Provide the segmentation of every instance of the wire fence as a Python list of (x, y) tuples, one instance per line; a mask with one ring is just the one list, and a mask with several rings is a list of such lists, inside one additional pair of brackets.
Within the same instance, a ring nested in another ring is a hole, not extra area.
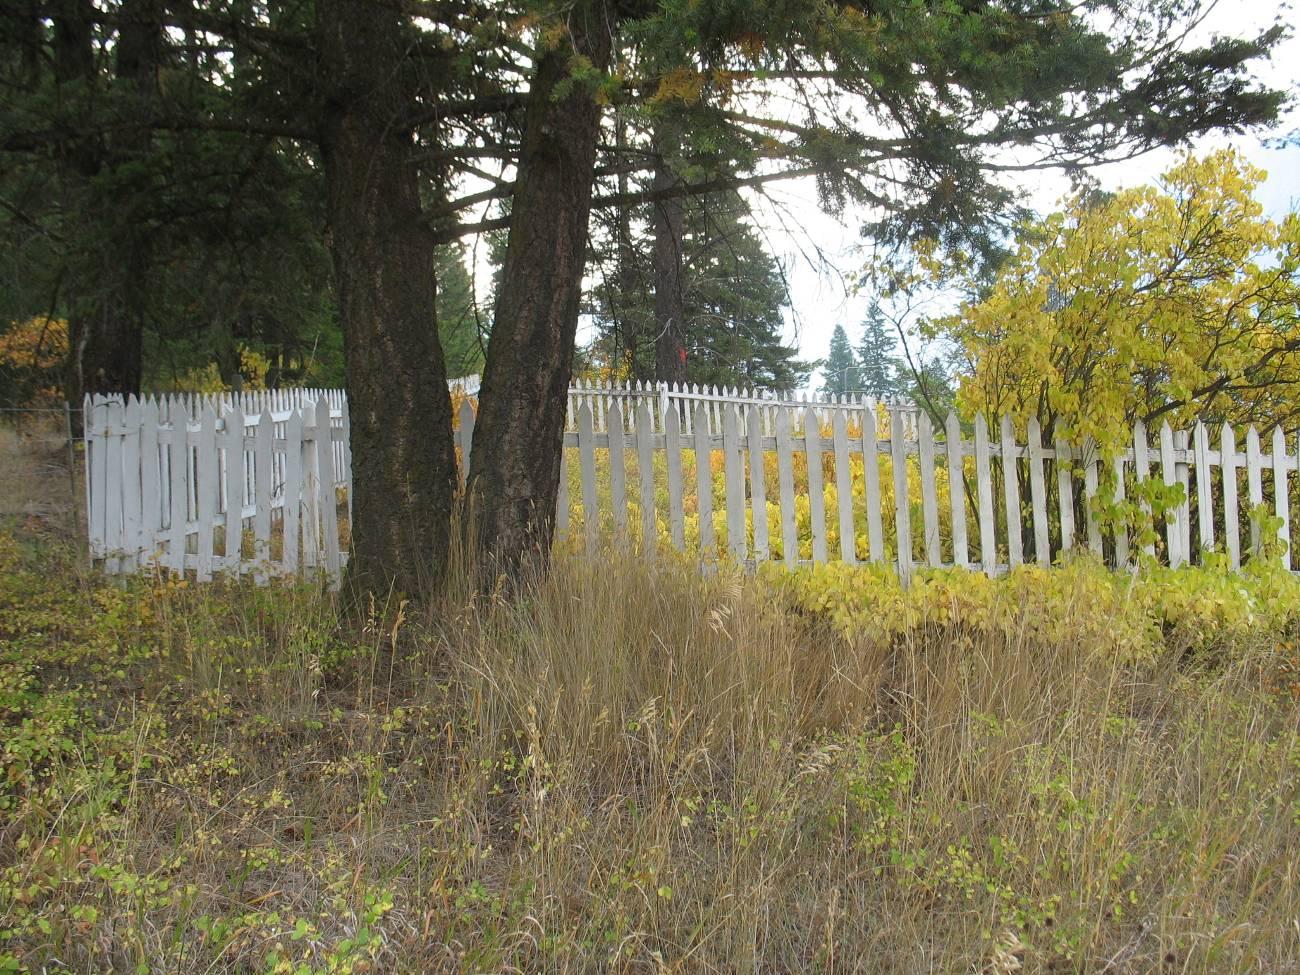
[(65, 406), (52, 408), (28, 407), (0, 407), (0, 523), (17, 519), (28, 529), (57, 534), (69, 534), (78, 539), (83, 536), (84, 480), (84, 450), (74, 432), (73, 416), (82, 411)]

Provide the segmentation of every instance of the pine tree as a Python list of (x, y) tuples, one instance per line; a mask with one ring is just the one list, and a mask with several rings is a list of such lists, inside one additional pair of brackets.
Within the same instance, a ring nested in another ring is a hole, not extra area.
[[(784, 310), (790, 302), (781, 267), (766, 250), (758, 234), (748, 221), (749, 209), (738, 193), (723, 193), (686, 201), (682, 236), (681, 299), (684, 326), (681, 335), (686, 356), (685, 373), (687, 382), (786, 391), (798, 388), (806, 382), (813, 366), (796, 358), (797, 350), (783, 341)], [(652, 373), (656, 355), (652, 276), (648, 259), (627, 268), (623, 263), (649, 251), (645, 233), (637, 237), (644, 245), (615, 251), (604, 263), (611, 268), (598, 274), (589, 309), (601, 334), (585, 357), (589, 365), (627, 361), (634, 376)], [(651, 220), (645, 219), (641, 230), (648, 232)]]
[(435, 278), (437, 286), (436, 305), (438, 329), (449, 380), (481, 373), (484, 361), (484, 341), (479, 332), (479, 317), (476, 312), (472, 281), (465, 264), (465, 248), (459, 242), (453, 245), (442, 245), (435, 250)]
[(877, 398), (891, 398), (903, 394), (905, 384), (901, 376), (903, 366), (897, 355), (897, 341), (878, 302), (873, 301), (863, 323), (863, 335), (858, 347), (860, 389)]
[(861, 389), (861, 379), (859, 366), (849, 341), (846, 331), (842, 325), (836, 325), (830, 341), (829, 354), (822, 367), (823, 381), (821, 392), (828, 395), (841, 395)]

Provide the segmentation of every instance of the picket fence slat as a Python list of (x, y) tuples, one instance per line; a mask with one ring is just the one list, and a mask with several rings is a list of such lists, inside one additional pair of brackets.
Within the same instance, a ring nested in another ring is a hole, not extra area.
[(923, 517), (925, 561), (930, 565), (938, 565), (941, 561), (937, 494), (935, 472), (935, 448), (933, 427), (927, 412), (921, 411), (918, 415), (918, 447)]
[(1289, 571), (1291, 567), (1290, 551), (1289, 495), (1287, 482), (1288, 474), (1288, 460), (1285, 435), (1280, 427), (1275, 427), (1272, 439), (1274, 514), (1279, 522), (1277, 533), (1281, 548), (1280, 556), (1284, 568)]
[[(1145, 525), (1162, 528), (1159, 550), (1144, 529), (1142, 548), (1171, 567), (1201, 561), (1220, 541), (1233, 568), (1262, 550), (1260, 510), (1275, 517), (1282, 565), (1291, 568), (1290, 475), (1300, 469), (1300, 440), (1290, 447), (1286, 429), (1220, 426), (1216, 444), (1203, 422), (1181, 431), (1162, 421), (1154, 447), (1144, 423), (1135, 422), (1129, 450), (1104, 458), (1092, 439), (1072, 443), (1062, 423), (1047, 431), (1031, 416), (1021, 443), (1010, 417), (997, 418), (997, 442), (991, 442), (988, 419), (976, 416), (969, 442), (957, 416), (949, 414), (937, 430), (928, 413), (909, 404), (852, 396), (780, 401), (751, 391), (681, 385), (581, 383), (570, 389), (556, 520), (559, 538), (569, 530), (569, 473), (579, 486), (585, 548), (592, 552), (610, 524), (616, 539), (629, 540), (628, 449), (636, 453), (642, 552), (652, 558), (658, 543), (716, 558), (715, 498), (721, 498), (729, 557), (743, 562), (884, 562), (892, 549), (904, 585), (919, 566), (966, 565), (993, 575), (1031, 559), (1044, 566), (1082, 545), (1118, 568), (1130, 566), (1130, 528), (1100, 519), (1102, 461), (1106, 461), (1106, 494), (1121, 503), (1136, 490)], [(88, 541), (92, 558), (111, 574), (158, 566), (205, 581), (218, 572), (264, 583), (274, 577), (321, 570), (330, 585), (338, 585), (346, 559), (341, 528), (352, 520), (351, 432), (347, 401), (340, 391), (303, 389), (202, 396), (87, 397), (85, 431)], [(476, 412), (472, 396), (459, 403), (456, 441), (462, 486), (471, 455)], [(894, 515), (887, 527), (880, 458), (890, 459)], [(838, 543), (832, 556), (825, 498), (833, 483)], [(1151, 520), (1153, 462), (1167, 494)], [(715, 495), (713, 462), (721, 450), (721, 495)], [(1242, 552), (1239, 521), (1250, 524), (1249, 548)], [(695, 470), (689, 484), (682, 453), (689, 453)], [(867, 538), (859, 547), (856, 527), (863, 524)], [(1032, 531), (1031, 557), (1024, 532)]]
[(1035, 561), (1040, 565), (1046, 566), (1051, 564), (1049, 528), (1047, 517), (1046, 491), (1043, 467), (1044, 461), (1041, 426), (1037, 417), (1030, 417), (1027, 426), (1028, 445), (1026, 451), (1029, 463), (1034, 542)]
[(1018, 455), (1011, 418), (1004, 416), (1001, 420), (1001, 440), (1000, 444), (1008, 541), (1008, 564), (1012, 569), (1022, 564), (1024, 554), (1022, 534), (1019, 476), (1017, 459)]
[(864, 456), (865, 500), (867, 507), (869, 557), (872, 563), (883, 563), (886, 557), (880, 487), (879, 457), (876, 408), (874, 402), (864, 415), (862, 438)]
[(681, 552), (685, 547), (684, 516), (684, 500), (681, 443), (681, 422), (675, 405), (666, 412), (664, 421), (667, 478), (668, 482), (669, 522), (670, 541), (675, 549)]
[(225, 444), (225, 505), (223, 569), (235, 577), (242, 571), (242, 525), (246, 483), (244, 441), (245, 423), (241, 405), (236, 404), (224, 418), (225, 426), (223, 439)]
[(1085, 467), (1084, 472), (1085, 505), (1087, 541), (1090, 552), (1098, 556), (1103, 555), (1103, 542), (1100, 524), (1096, 508), (1099, 503), (1099, 467), (1096, 442), (1091, 438), (1087, 438), (1082, 449)]
[(781, 522), (782, 556), (788, 567), (797, 564), (799, 554), (794, 503), (793, 451), (789, 410), (781, 409), (776, 412), (775, 430), (778, 476), (779, 503)]
[(589, 552), (595, 552), (598, 535), (598, 519), (596, 489), (593, 420), (592, 408), (590, 402), (583, 402), (579, 408), (577, 418), (578, 448), (580, 464), (581, 498), (582, 502), (585, 543)]
[(1193, 439), (1195, 458), (1198, 518), (1198, 539), (1202, 555), (1214, 549), (1215, 541), (1212, 484), (1208, 430), (1199, 419), (1194, 428)]
[(185, 556), (187, 546), (188, 490), (189, 451), (187, 421), (184, 415), (174, 411), (169, 411), (171, 434), (168, 446), (169, 460), (169, 496), (170, 502), (168, 556), (168, 568), (177, 573), (183, 573), (186, 565)]
[(218, 485), (216, 463), (215, 436), (217, 419), (214, 405), (208, 402), (202, 409), (194, 459), (196, 491), (195, 496), (195, 514), (197, 541), (196, 554), (196, 579), (200, 582), (211, 580), (214, 567), (214, 519), (216, 514)]
[(303, 480), (302, 455), (302, 414), (295, 409), (288, 417), (285, 425), (284, 502), (282, 513), (282, 563), (284, 571), (291, 575), (298, 571), (301, 545), (300, 532), (301, 485)]
[(738, 410), (734, 404), (724, 406), (723, 427), (724, 479), (727, 520), (728, 549), (734, 558), (742, 561), (746, 555), (744, 486)]
[[(1184, 563), (1184, 556), (1182, 549), (1182, 534), (1178, 506), (1173, 506), (1166, 513), (1166, 535), (1167, 557), (1171, 566), (1176, 568)], [(1161, 466), (1164, 483), (1168, 487), (1176, 486), (1178, 482), (1174, 455), (1173, 432), (1166, 421), (1161, 427), (1159, 435)]]
[[(753, 546), (753, 557), (759, 561), (766, 561), (770, 556), (770, 543), (768, 531), (762, 420), (761, 411), (751, 407), (746, 420), (750, 482), (750, 507), (752, 520)], [(676, 417), (676, 410), (674, 406), (669, 411), (670, 417)]]
[(255, 489), (254, 544), (255, 577), (259, 584), (264, 584), (269, 576), (271, 549), (271, 514), (272, 494), (273, 424), (269, 410), (263, 405), (256, 431), (256, 444), (254, 452)]
[(807, 467), (812, 559), (815, 563), (827, 562), (827, 544), (825, 526), (824, 494), (820, 421), (817, 413), (813, 406), (806, 406), (803, 415), (803, 429), (804, 445)]
[(962, 568), (969, 566), (969, 550), (966, 527), (964, 454), (959, 418), (951, 411), (946, 418), (945, 427), (951, 519), (951, 535), (954, 565)]
[(637, 406), (635, 413), (641, 512), (642, 516), (642, 549), (647, 558), (653, 558), (657, 542), (653, 457), (653, 428), (650, 410), (644, 401)]
[[(1148, 433), (1145, 423), (1140, 419), (1135, 423), (1134, 436), (1134, 471), (1135, 481), (1139, 488), (1149, 479), (1150, 466)], [(1140, 502), (1140, 508), (1146, 518), (1150, 518), (1152, 511), (1151, 505), (1143, 496)], [(1154, 556), (1155, 552), (1154, 542), (1148, 542), (1142, 547), (1148, 556)]]
[(903, 412), (895, 406), (890, 411), (890, 450), (895, 499), (895, 517), (897, 568), (901, 584), (906, 588), (910, 583), (913, 574), (911, 521), (907, 463), (907, 449), (903, 427)]
[[(1122, 521), (1114, 528), (1114, 557), (1116, 567), (1125, 568), (1129, 565), (1130, 552), (1127, 526)], [(1124, 502), (1126, 498), (1126, 469), (1125, 458), (1121, 455), (1114, 459), (1115, 485), (1115, 500), (1117, 504)]]
[(847, 429), (848, 416), (845, 410), (837, 409), (832, 418), (832, 433), (835, 464), (836, 486), (841, 560), (850, 564), (856, 563), (855, 536), (853, 505), (852, 480)]
[(1230, 566), (1233, 570), (1240, 568), (1240, 544), (1238, 518), (1237, 472), (1239, 457), (1237, 453), (1235, 434), (1230, 424), (1224, 423), (1221, 433), (1220, 456), (1224, 504), (1225, 542)]
[(1054, 442), (1054, 453), (1057, 476), (1058, 502), (1061, 546), (1062, 552), (1068, 552), (1073, 548), (1075, 531), (1073, 470), (1071, 465), (1072, 455), (1062, 434), (1058, 432)]
[(709, 404), (701, 401), (696, 406), (693, 424), (693, 435), (696, 470), (697, 507), (699, 526), (699, 544), (701, 553), (706, 557), (711, 557), (715, 552), (715, 536), (713, 522), (713, 485), (710, 438), (708, 430), (709, 420)]
[(1262, 503), (1263, 496), (1262, 485), (1262, 464), (1259, 434), (1255, 426), (1251, 425), (1246, 432), (1246, 458), (1248, 497), (1250, 520), (1250, 551), (1253, 556), (1260, 551), (1260, 526), (1253, 514)]
[(622, 536), (626, 533), (628, 521), (626, 486), (625, 432), (622, 408), (617, 400), (612, 400), (606, 415), (608, 429), (611, 478), (611, 500), (613, 523), (617, 532)]

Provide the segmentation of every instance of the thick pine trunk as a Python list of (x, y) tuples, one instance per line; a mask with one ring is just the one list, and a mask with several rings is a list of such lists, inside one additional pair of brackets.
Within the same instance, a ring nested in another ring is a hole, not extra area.
[(566, 80), (575, 50), (602, 69), (610, 56), (610, 31), (602, 2), (580, 4), (569, 18), (571, 38), (540, 58), (529, 97), (512, 206), (508, 240), (472, 446), (470, 512), (487, 569), (511, 573), (532, 553), (546, 559), (551, 543), (560, 470), (563, 429), (586, 252), (600, 110), (591, 92), (579, 82), (562, 98), (555, 98), (557, 86)]
[[(88, 225), (83, 238), (92, 241), (112, 241), (80, 263), (70, 287), (68, 397), (75, 404), (87, 393), (139, 394), (142, 381), (143, 333), (147, 316), (148, 277), (152, 262), (150, 231), (138, 215), (116, 213), (117, 200), (98, 195), (85, 184), (104, 171), (143, 163), (152, 149), (150, 120), (165, 52), (160, 0), (126, 0), (120, 6), (121, 22), (115, 52), (113, 109), (119, 122), (109, 139), (76, 135), (64, 149), (65, 186), (81, 203)], [(94, 103), (88, 92), (96, 84), (92, 22), (95, 12), (88, 0), (60, 0), (57, 6), (55, 38), (56, 78), (74, 100), (79, 98), (88, 112)], [(86, 124), (97, 124), (87, 113)]]
[[(653, 248), (656, 371), (656, 379), (661, 382), (685, 383), (687, 366), (683, 268), (684, 205), (682, 196), (658, 199), (653, 205), (654, 244)], [(663, 156), (658, 155), (653, 180), (653, 191), (670, 191), (678, 185), (679, 178)], [(668, 134), (657, 131), (656, 136), (660, 143)]]
[(354, 595), (422, 594), (438, 584), (445, 565), (451, 513), (457, 482), (446, 371), (436, 329), (433, 239), (423, 223), (412, 137), (395, 124), (412, 102), (403, 71), (403, 21), (396, 6), (362, 0), (321, 0), (317, 9), (323, 67), (336, 86), (322, 122), (321, 143), (327, 184), (328, 218), (343, 336), (351, 428), (354, 521), (347, 584)]
[[(137, 265), (128, 248), (89, 254), (75, 262), (66, 287), (69, 328), (69, 358), (66, 371), (65, 389), (69, 402), (77, 406), (87, 393), (139, 393), (141, 381), (142, 338), (137, 322), (124, 313), (120, 292), (124, 276), (129, 276)], [(97, 85), (93, 23), (96, 12), (90, 0), (58, 0), (53, 7), (53, 68), (62, 100), (81, 109), (73, 115), (73, 130), (60, 145), (57, 158), (62, 191), (69, 212), (80, 215), (87, 225), (74, 236), (92, 242), (103, 238), (113, 200), (98, 200), (86, 187), (108, 164), (109, 148), (101, 138), (80, 131), (91, 126), (92, 93)]]

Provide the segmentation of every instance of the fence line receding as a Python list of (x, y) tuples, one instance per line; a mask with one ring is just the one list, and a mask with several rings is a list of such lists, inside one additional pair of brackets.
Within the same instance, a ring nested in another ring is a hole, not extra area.
[[(982, 418), (966, 426), (950, 415), (940, 427), (915, 406), (851, 397), (821, 400), (779, 400), (734, 390), (580, 385), (570, 389), (557, 514), (557, 537), (565, 544), (593, 547), (610, 539), (651, 556), (659, 546), (746, 561), (888, 563), (906, 580), (920, 566), (960, 566), (996, 575), (1025, 562), (1049, 565), (1073, 549), (1088, 549), (1115, 567), (1131, 565), (1142, 550), (1171, 566), (1203, 562), (1208, 551), (1220, 551), (1234, 569), (1264, 547), (1263, 531), (1276, 529), (1282, 560), (1290, 568), (1290, 477), (1300, 469), (1300, 448), (1279, 429), (1262, 436), (1255, 428), (1135, 429), (1127, 452), (1105, 462), (1092, 444), (1046, 443), (1035, 419), (1022, 432), (1007, 418), (991, 429)], [(272, 576), (322, 572), (335, 583), (347, 559), (352, 491), (347, 400), (339, 390), (294, 390), (201, 397), (87, 398), (87, 493), (91, 554), (110, 573), (156, 565), (205, 580), (220, 572), (264, 581)], [(1152, 534), (1133, 538), (1122, 520), (1100, 517), (1102, 492), (1112, 507), (1133, 498), (1149, 511), (1147, 481), (1181, 488), (1180, 500), (1155, 511)], [(472, 450), (474, 406), (464, 397), (459, 405), (456, 435), (462, 478)]]

